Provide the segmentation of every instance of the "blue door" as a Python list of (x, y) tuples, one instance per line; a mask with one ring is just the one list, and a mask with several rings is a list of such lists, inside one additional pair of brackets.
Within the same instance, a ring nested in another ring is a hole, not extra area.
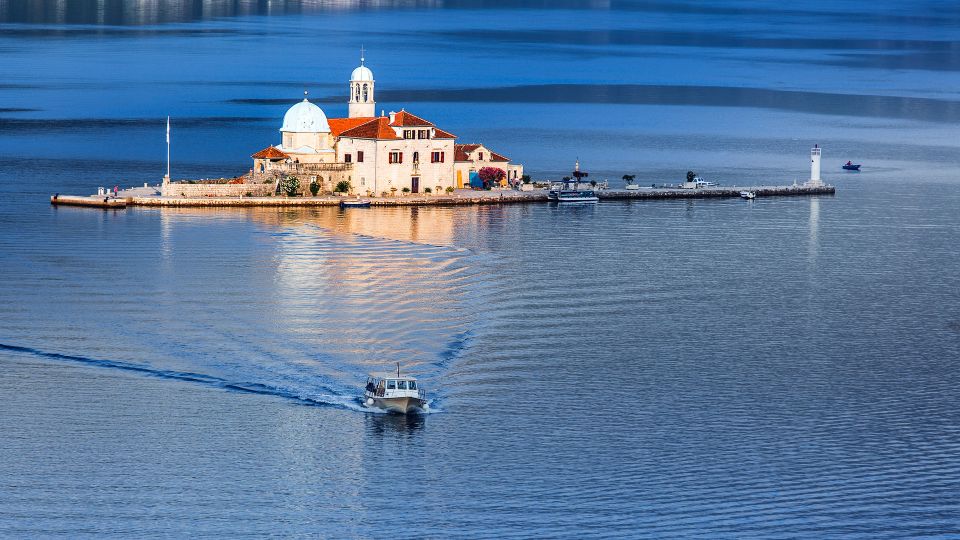
[(478, 188), (482, 189), (484, 187), (482, 181), (479, 177), (478, 172), (469, 172), (469, 181), (470, 187), (474, 188)]

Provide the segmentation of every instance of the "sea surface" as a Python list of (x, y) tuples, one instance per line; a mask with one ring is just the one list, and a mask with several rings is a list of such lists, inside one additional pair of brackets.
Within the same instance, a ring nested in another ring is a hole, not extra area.
[[(960, 520), (960, 11), (956, 2), (621, 2), (617, 1), (491, 2), (0, 1), (0, 537), (793, 538), (959, 538)], [(788, 184), (807, 179), (809, 148), (823, 146), (824, 180), (837, 186), (836, 196), (718, 200), (603, 202), (594, 206), (509, 205), (464, 208), (92, 210), (49, 206), (51, 193), (93, 194), (98, 186), (157, 184), (165, 171), (165, 119), (171, 115), (174, 178), (243, 174), (252, 153), (277, 141), (282, 115), (306, 91), (332, 117), (345, 115), (347, 80), (363, 46), (376, 79), (378, 110), (407, 110), (510, 157), (538, 180), (567, 175), (576, 159), (599, 181), (634, 173), (641, 184), (679, 181), (689, 169), (725, 185)], [(409, 417), (370, 413), (356, 399), (368, 373), (394, 370), (397, 361), (429, 390), (433, 412)], [(859, 174), (839, 170), (848, 159), (864, 164)]]

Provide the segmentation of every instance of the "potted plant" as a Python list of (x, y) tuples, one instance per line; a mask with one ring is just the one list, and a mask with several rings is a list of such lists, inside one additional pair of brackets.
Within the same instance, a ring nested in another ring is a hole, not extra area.
[(454, 188), (452, 186), (448, 186), (445, 191), (446, 191), (447, 194), (451, 194), (454, 192)]
[(432, 193), (432, 189), (429, 187), (425, 187), (424, 189), (424, 193), (426, 194), (430, 194)]
[(350, 182), (344, 180), (340, 180), (336, 185), (334, 191), (338, 196), (343, 196), (347, 194), (352, 188)]
[(411, 192), (410, 188), (406, 187), (403, 187), (402, 190), (401, 190), (404, 195), (404, 196), (410, 193)]
[(318, 195), (320, 189), (320, 185), (315, 181), (317, 180), (313, 180), (309, 185), (309, 189), (312, 196), (315, 197)]

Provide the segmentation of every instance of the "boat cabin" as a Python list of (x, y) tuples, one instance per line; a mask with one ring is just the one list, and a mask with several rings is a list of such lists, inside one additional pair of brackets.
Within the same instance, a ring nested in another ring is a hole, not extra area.
[(369, 377), (365, 389), (365, 394), (369, 397), (379, 397), (383, 398), (398, 397), (422, 397), (423, 391), (419, 386), (417, 380), (412, 377)]

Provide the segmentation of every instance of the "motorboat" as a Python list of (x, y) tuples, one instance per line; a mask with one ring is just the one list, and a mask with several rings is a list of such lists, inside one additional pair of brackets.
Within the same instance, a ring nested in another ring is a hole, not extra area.
[(756, 193), (755, 192), (743, 190), (739, 192), (740, 197), (744, 199), (750, 200), (755, 199), (756, 195)]
[(414, 377), (400, 375), (400, 368), (398, 362), (396, 376), (391, 375), (382, 377), (374, 376), (369, 376), (365, 386), (363, 400), (363, 405), (369, 408), (377, 408), (391, 413), (412, 414), (428, 411), (429, 407), (425, 392)]
[(556, 196), (556, 202), (561, 203), (568, 203), (572, 202), (585, 203), (595, 203), (599, 201), (599, 198), (594, 190), (560, 190)]
[(365, 200), (355, 199), (357, 200), (340, 200), (340, 208), (369, 208), (371, 205), (371, 201)]
[(580, 170), (579, 160), (577, 160), (572, 175), (577, 180), (573, 181), (570, 177), (565, 177), (562, 182), (553, 184), (548, 192), (548, 200), (560, 203), (568, 203), (572, 202), (581, 203), (594, 203), (599, 201), (599, 198), (593, 189), (580, 189), (582, 179), (590, 175), (586, 172)]
[(841, 167), (845, 170), (859, 172), (860, 170), (861, 164), (854, 164), (850, 161), (849, 161)]
[(640, 190), (641, 186), (637, 184), (630, 183), (625, 185), (625, 189), (628, 190)]

